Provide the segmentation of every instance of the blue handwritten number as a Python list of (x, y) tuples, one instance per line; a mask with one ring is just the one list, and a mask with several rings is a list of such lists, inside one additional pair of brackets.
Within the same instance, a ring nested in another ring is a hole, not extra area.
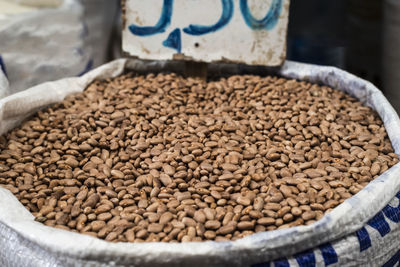
[(265, 29), (270, 30), (274, 28), (278, 21), (281, 13), (282, 7), (282, 0), (273, 0), (273, 1), (270, 8), (268, 12), (264, 18), (260, 20), (255, 19), (252, 15), (248, 6), (248, 1), (246, 0), (240, 0), (240, 8), (243, 16), (246, 23), (251, 29), (256, 30), (260, 30)]
[(171, 32), (166, 40), (164, 40), (162, 44), (166, 47), (174, 49), (179, 53), (181, 53), (181, 47), (182, 43), (181, 38), (181, 33), (179, 28), (177, 28)]
[(184, 32), (191, 35), (201, 35), (206, 34), (217, 31), (229, 23), (233, 16), (234, 10), (234, 5), (233, 0), (221, 0), (222, 4), (222, 14), (219, 20), (216, 24), (209, 26), (198, 25), (194, 25), (192, 24), (187, 27), (183, 29)]
[(165, 32), (166, 28), (170, 25), (172, 13), (173, 5), (173, 0), (164, 0), (162, 11), (161, 15), (159, 20), (155, 26), (137, 26), (133, 24), (129, 26), (129, 30), (130, 30), (132, 34), (140, 36), (147, 36), (159, 33)]
[[(273, 0), (268, 12), (264, 18), (260, 20), (255, 19), (250, 12), (247, 0), (240, 0), (240, 8), (244, 19), (246, 23), (251, 29), (256, 30), (266, 29), (270, 30), (275, 27), (279, 19), (282, 8), (282, 0)], [(215, 32), (228, 24), (232, 19), (234, 11), (234, 4), (233, 0), (221, 0), (222, 8), (222, 14), (218, 21), (213, 25), (199, 25), (191, 24), (182, 30), (187, 34), (197, 36)], [(171, 23), (174, 0), (164, 0), (161, 15), (158, 22), (155, 26), (139, 26), (132, 24), (128, 27), (131, 33), (138, 36), (149, 36), (165, 32)], [(174, 49), (180, 54), (182, 47), (181, 33), (179, 28), (177, 28), (168, 35), (167, 39), (161, 43), (166, 47)]]

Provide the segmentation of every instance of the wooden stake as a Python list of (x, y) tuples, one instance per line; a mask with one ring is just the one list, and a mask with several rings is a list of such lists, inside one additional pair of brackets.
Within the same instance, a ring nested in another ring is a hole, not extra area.
[(194, 77), (199, 78), (205, 81), (207, 80), (208, 70), (208, 64), (203, 62), (185, 61), (185, 73), (186, 77)]

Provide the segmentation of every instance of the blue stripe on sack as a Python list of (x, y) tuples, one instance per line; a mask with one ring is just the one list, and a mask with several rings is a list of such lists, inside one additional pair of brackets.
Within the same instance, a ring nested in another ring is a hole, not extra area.
[(250, 266), (255, 267), (270, 267), (270, 263), (268, 262), (264, 263), (260, 263), (252, 265)]
[(296, 260), (299, 265), (299, 267), (314, 267), (316, 264), (314, 252), (312, 250), (308, 250), (308, 251), (303, 252), (295, 255), (294, 256)]
[(389, 259), (390, 260), (386, 262), (382, 267), (392, 267), (396, 265), (396, 264), (400, 262), (400, 249), (393, 257)]
[(360, 245), (360, 252), (361, 252), (371, 247), (371, 240), (369, 235), (365, 227), (362, 227), (361, 229), (356, 232), (357, 237)]
[[(396, 223), (400, 223), (400, 192), (397, 192), (396, 197), (399, 201), (398, 207), (393, 207), (389, 205), (386, 206), (371, 219), (366, 224), (378, 231), (382, 238), (383, 237), (388, 234), (391, 230), (390, 226), (386, 220), (385, 216), (392, 221)], [(326, 244), (319, 246), (326, 267), (327, 266), (338, 262), (338, 256), (334, 248), (330, 243), (326, 243)], [(314, 267), (316, 264), (314, 251), (310, 250), (294, 255), (294, 256), (300, 267)], [(360, 247), (360, 252), (364, 251), (372, 246), (370, 235), (365, 227), (363, 227), (355, 233), (358, 239)], [(382, 267), (392, 267), (400, 263), (400, 249), (396, 254), (385, 263)], [(287, 259), (282, 259), (274, 262), (274, 267), (290, 267), (289, 263)], [(252, 265), (259, 267), (269, 267), (271, 263), (261, 263), (263, 264)]]
[[(397, 207), (393, 207), (389, 205), (387, 205), (370, 220), (369, 220), (367, 224), (378, 231), (381, 236), (383, 237), (391, 231), (390, 225), (386, 222), (385, 216), (392, 221), (396, 223), (400, 223), (400, 203)], [(360, 246), (360, 252), (361, 252), (371, 247), (371, 240), (368, 232), (365, 227), (360, 228), (356, 233)], [(396, 193), (396, 197), (400, 202), (400, 192)]]
[[(399, 204), (397, 207), (392, 207), (389, 205), (388, 205), (382, 210), (384, 214), (385, 214), (387, 218), (396, 223), (399, 223), (400, 221), (400, 203)], [(399, 201), (400, 202), (400, 196), (400, 192), (398, 193), (397, 193), (396, 197)]]
[(377, 214), (371, 219), (367, 222), (368, 225), (377, 230), (382, 237), (383, 237), (391, 231), (390, 226), (386, 221), (382, 212), (380, 212)]
[(2, 71), (6, 76), (7, 78), (7, 74), (4, 62), (0, 54), (0, 68)]
[(274, 266), (277, 267), (290, 267), (289, 263), (287, 259), (282, 259), (280, 260), (274, 261)]
[(325, 266), (327, 266), (338, 262), (338, 257), (336, 252), (332, 245), (330, 243), (326, 243), (326, 244), (319, 246), (319, 248), (322, 254), (322, 256), (324, 260)]

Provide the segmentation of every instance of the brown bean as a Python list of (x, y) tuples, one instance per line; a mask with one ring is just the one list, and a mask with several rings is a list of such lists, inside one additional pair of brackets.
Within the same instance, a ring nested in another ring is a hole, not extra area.
[(92, 231), (98, 232), (100, 230), (104, 227), (105, 227), (106, 223), (105, 222), (100, 220), (95, 220), (97, 221), (92, 221), (91, 224)]
[(82, 204), (82, 208), (84, 208), (89, 207), (94, 208), (97, 203), (98, 202), (100, 198), (98, 194), (93, 194), (89, 196), (86, 201)]
[(216, 233), (213, 231), (209, 230), (205, 232), (204, 235), (205, 238), (210, 240), (215, 238), (216, 237)]
[(290, 212), (291, 208), (292, 207), (286, 206), (282, 208), (277, 212), (277, 216), (280, 217), (282, 217), (289, 212)]
[(221, 224), (219, 221), (215, 220), (208, 220), (210, 221), (206, 221), (205, 226), (206, 229), (218, 230), (216, 229), (220, 228)]
[(153, 233), (158, 233), (162, 231), (163, 227), (163, 225), (162, 224), (152, 223), (151, 225), (150, 223), (147, 229), (148, 232)]
[(182, 221), (186, 226), (190, 226), (195, 227), (196, 225), (196, 221), (191, 218), (187, 217), (184, 217), (182, 220)]
[(257, 222), (258, 224), (266, 226), (273, 225), (275, 224), (275, 219), (267, 217), (264, 217), (257, 220)]
[(230, 223), (226, 225), (219, 228), (218, 233), (224, 235), (230, 234), (234, 232), (236, 228), (236, 224), (234, 223)]
[(170, 212), (166, 212), (164, 213), (160, 216), (159, 223), (163, 225), (167, 223), (173, 219), (173, 214)]
[(255, 227), (254, 222), (248, 221), (242, 221), (237, 224), (237, 228), (240, 230), (250, 230), (254, 228)]
[(201, 223), (205, 223), (205, 222), (207, 218), (206, 219), (206, 214), (201, 210), (197, 210), (199, 211), (195, 211), (193, 218), (198, 222)]
[(112, 218), (112, 214), (108, 212), (104, 212), (106, 213), (102, 213), (98, 215), (97, 214), (97, 219), (102, 221), (106, 221)]
[(237, 203), (242, 205), (245, 206), (249, 206), (251, 204), (251, 200), (248, 198), (243, 196), (239, 196), (236, 201), (237, 201)]
[(125, 177), (124, 173), (118, 170), (111, 170), (110, 174), (116, 178), (121, 179)]
[(313, 211), (306, 211), (301, 215), (303, 216), (301, 216), (303, 220), (307, 221), (315, 218), (316, 217), (316, 213)]

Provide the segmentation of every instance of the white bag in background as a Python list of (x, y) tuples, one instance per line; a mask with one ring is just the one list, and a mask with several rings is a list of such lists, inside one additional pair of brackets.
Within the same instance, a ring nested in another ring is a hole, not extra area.
[[(186, 266), (303, 266), (393, 266), (400, 261), (400, 192), (400, 162), (383, 173), (358, 193), (334, 209), (320, 220), (310, 225), (272, 231), (257, 233), (235, 241), (223, 242), (153, 243), (112, 243), (92, 237), (46, 226), (34, 220), (33, 215), (7, 190), (0, 187), (0, 266)], [(22, 120), (39, 109), (62, 100), (69, 94), (83, 91), (93, 80), (110, 78), (121, 74), (124, 70), (141, 71), (175, 71), (185, 63), (157, 62), (148, 62), (120, 59), (100, 67), (78, 78), (70, 78), (42, 84), (0, 100), (0, 135), (20, 124)], [(282, 68), (277, 70), (277, 74), (287, 78), (303, 80), (326, 85), (350, 94), (377, 111), (383, 122), (396, 153), (400, 153), (400, 119), (387, 100), (378, 89), (368, 82), (336, 68), (316, 66), (291, 62), (286, 62)], [(233, 73), (238, 70), (237, 66), (228, 66), (224, 69), (210, 66), (214, 73)]]
[(9, 2), (13, 2), (19, 4), (35, 7), (48, 7), (48, 8), (52, 7), (56, 7), (60, 6), (63, 2), (63, 0), (6, 0)]
[[(6, 7), (0, 10), (0, 53), (10, 84), (10, 93), (15, 93), (41, 83), (66, 77), (76, 76), (84, 73), (91, 68), (92, 61), (91, 57), (92, 53), (91, 48), (85, 44), (84, 27), (82, 20), (84, 11), (82, 6), (78, 0), (0, 0), (0, 4)], [(13, 11), (22, 9), (23, 13)]]

